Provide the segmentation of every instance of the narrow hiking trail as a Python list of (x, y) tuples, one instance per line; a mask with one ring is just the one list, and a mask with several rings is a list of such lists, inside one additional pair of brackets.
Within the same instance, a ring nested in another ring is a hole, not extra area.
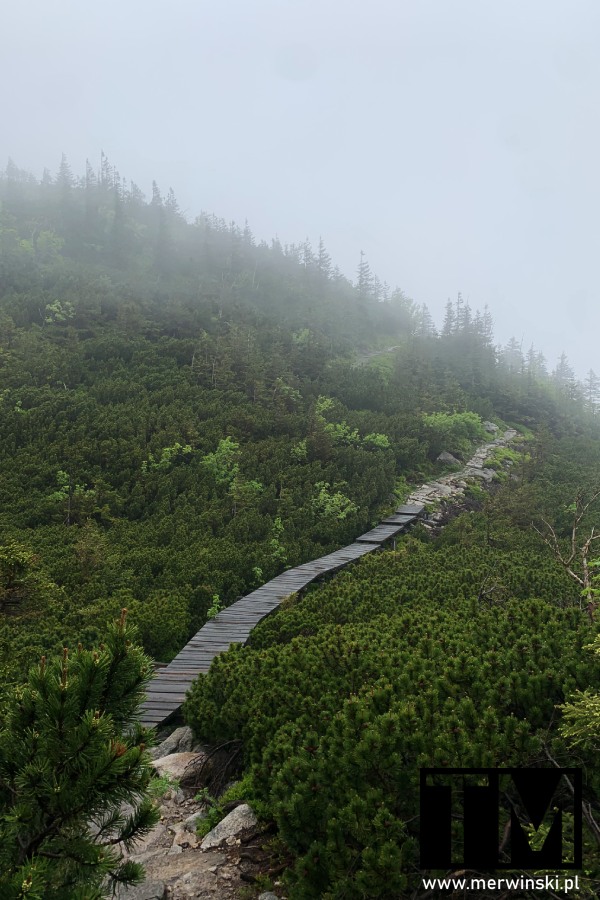
[[(477, 479), (489, 484), (496, 476), (495, 470), (485, 468), (485, 461), (496, 448), (505, 446), (517, 436), (516, 430), (508, 429), (504, 434), (481, 446), (461, 470), (440, 477), (415, 489), (404, 503), (372, 529), (358, 537), (349, 545), (317, 559), (287, 570), (222, 611), (203, 626), (168, 665), (158, 669), (148, 689), (141, 717), (145, 725), (158, 727), (166, 723), (178, 713), (188, 690), (199, 674), (208, 672), (213, 659), (227, 650), (232, 643), (246, 643), (254, 627), (289, 595), (300, 591), (314, 581), (332, 573), (367, 554), (379, 549), (412, 526), (423, 515), (426, 503), (434, 503), (463, 495), (468, 482)], [(486, 423), (489, 428), (498, 428), (490, 423)]]

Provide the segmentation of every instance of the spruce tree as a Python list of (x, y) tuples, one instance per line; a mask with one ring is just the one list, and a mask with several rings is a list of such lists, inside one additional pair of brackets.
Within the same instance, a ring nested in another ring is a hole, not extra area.
[(543, 379), (547, 378), (548, 374), (546, 358), (541, 350), (537, 354), (536, 366), (536, 370), (540, 378)]
[(523, 373), (525, 361), (524, 360), (521, 343), (513, 335), (502, 352), (502, 360), (508, 372), (519, 375)]
[(493, 344), (493, 320), (487, 304), (484, 307), (484, 312), (482, 318), (482, 337), (483, 337), (485, 346), (491, 347)]
[(442, 336), (449, 336), (456, 332), (457, 320), (454, 308), (450, 299), (448, 299), (445, 308), (445, 315), (442, 328)]
[(368, 262), (365, 255), (364, 251), (360, 250), (360, 260), (357, 272), (357, 276), (356, 287), (360, 298), (365, 299), (372, 295), (374, 286), (374, 279)]
[(327, 278), (331, 277), (332, 265), (331, 257), (326, 249), (323, 239), (319, 237), (318, 251), (316, 259), (316, 266), (319, 273)]
[(573, 369), (569, 363), (566, 354), (562, 352), (558, 362), (552, 373), (552, 379), (559, 399), (564, 403), (570, 404), (578, 398), (580, 390), (575, 378), (575, 374)]
[(137, 884), (144, 876), (140, 865), (124, 861), (122, 852), (156, 825), (159, 813), (145, 795), (152, 770), (150, 758), (145, 751), (149, 736), (135, 718), (151, 673), (150, 661), (132, 641), (132, 630), (126, 623), (124, 610), (120, 620), (109, 627), (106, 642), (98, 651), (77, 650), (72, 656), (66, 648), (53, 662), (43, 657), (39, 666), (31, 670), (27, 684), (15, 690), (7, 701), (0, 729), (0, 896), (5, 900), (26, 897), (30, 900), (100, 899), (115, 884)]
[(585, 386), (585, 394), (586, 406), (588, 410), (592, 415), (596, 415), (600, 404), (600, 379), (596, 374), (593, 369), (590, 369), (586, 375)]
[(417, 328), (416, 332), (419, 336), (426, 337), (436, 337), (436, 331), (434, 321), (427, 305), (425, 304), (421, 304), (418, 309)]

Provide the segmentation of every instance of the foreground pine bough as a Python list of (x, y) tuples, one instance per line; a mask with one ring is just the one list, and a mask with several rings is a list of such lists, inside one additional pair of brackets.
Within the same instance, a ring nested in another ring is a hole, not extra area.
[[(0, 733), (0, 896), (5, 900), (25, 897), (36, 900), (101, 898), (111, 883), (134, 884), (144, 875), (140, 865), (123, 861), (121, 847), (127, 849), (157, 823), (158, 812), (145, 794), (153, 770), (147, 751), (150, 734), (136, 723), (136, 714), (151, 672), (150, 661), (132, 641), (133, 634), (123, 610), (120, 620), (109, 627), (105, 643), (96, 652), (80, 648), (71, 656), (65, 647), (61, 658), (45, 661), (31, 671), (26, 685), (13, 691)], [(127, 803), (131, 813), (122, 812)]]

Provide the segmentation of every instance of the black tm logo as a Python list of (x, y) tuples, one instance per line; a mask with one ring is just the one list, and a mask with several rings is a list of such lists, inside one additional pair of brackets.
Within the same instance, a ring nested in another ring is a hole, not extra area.
[[(582, 781), (580, 769), (524, 769), (520, 768), (488, 769), (454, 769), (432, 768), (420, 770), (420, 865), (422, 869), (455, 869), (459, 868), (488, 869), (556, 870), (582, 868)], [(573, 814), (568, 840), (565, 840), (563, 814), (566, 797)]]

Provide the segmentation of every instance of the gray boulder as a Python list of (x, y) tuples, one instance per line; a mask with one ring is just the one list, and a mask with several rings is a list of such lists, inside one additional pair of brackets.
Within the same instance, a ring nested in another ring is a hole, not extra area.
[(457, 458), (447, 451), (444, 451), (437, 456), (437, 461), (444, 463), (453, 464), (460, 464), (460, 462)]
[(176, 753), (190, 752), (194, 746), (194, 737), (190, 726), (184, 726), (174, 730), (163, 742), (156, 747), (151, 749), (150, 754), (153, 759), (158, 759)]
[(233, 842), (236, 836), (246, 829), (251, 828), (257, 825), (257, 818), (250, 806), (246, 804), (241, 804), (232, 811), (205, 836), (201, 844), (202, 851), (214, 848), (218, 846), (224, 841), (228, 842)]
[(116, 896), (117, 900), (161, 900), (165, 897), (166, 885), (163, 881), (153, 879), (145, 881), (141, 884), (129, 887), (118, 886)]
[(473, 477), (479, 478), (486, 482), (490, 482), (496, 478), (496, 473), (494, 470), (486, 468), (473, 468), (468, 470), (467, 469), (467, 474)]
[(158, 759), (154, 761), (154, 766), (159, 776), (166, 775), (176, 781), (181, 780), (189, 771), (194, 764), (200, 764), (203, 758), (203, 754), (188, 752), (178, 752)]

